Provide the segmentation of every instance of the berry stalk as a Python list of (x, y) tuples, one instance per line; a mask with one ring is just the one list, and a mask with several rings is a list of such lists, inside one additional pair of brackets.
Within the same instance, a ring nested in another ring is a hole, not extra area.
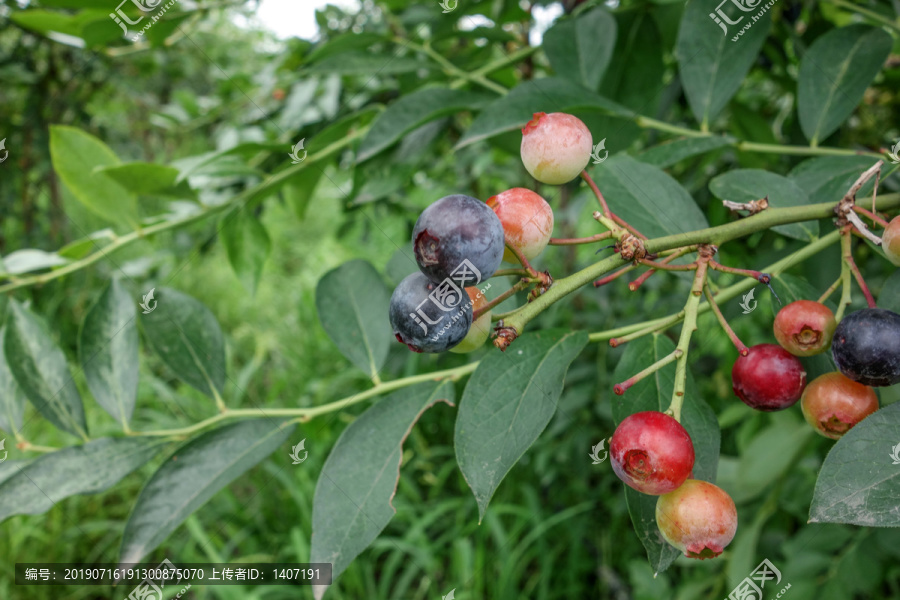
[(874, 222), (884, 227), (888, 227), (888, 221), (887, 221), (878, 215), (858, 205), (854, 205), (853, 210), (857, 213), (863, 215), (867, 217)]
[(675, 378), (672, 399), (669, 407), (665, 412), (680, 422), (681, 411), (686, 387), (688, 350), (693, 332), (697, 329), (697, 319), (700, 302), (706, 280), (708, 265), (713, 251), (708, 245), (699, 249), (700, 256), (697, 262), (697, 268), (690, 294), (684, 308), (685, 317), (680, 336), (676, 349), (681, 351), (681, 355), (677, 358)]
[(725, 318), (716, 302), (707, 281), (704, 286), (704, 293), (711, 308), (720, 324), (735, 346), (741, 356), (747, 356), (750, 350), (742, 343)]
[[(848, 268), (855, 278), (863, 293), (870, 308), (876, 308), (876, 303), (855, 262), (852, 255), (852, 240), (850, 237), (849, 227), (842, 231), (842, 254), (843, 262)], [(849, 277), (844, 283), (849, 289)], [(850, 295), (848, 292), (848, 305)]]
[(557, 245), (561, 246), (574, 245), (587, 244), (611, 238), (614, 233), (611, 231), (607, 231), (593, 236), (581, 238), (551, 238), (549, 241), (549, 245)]
[(690, 246), (673, 251), (666, 257), (662, 260), (658, 262), (653, 262), (651, 268), (629, 284), (630, 291), (635, 291), (651, 276), (656, 272), (658, 266), (662, 264), (668, 264), (684, 255), (696, 250), (698, 246)]
[(651, 365), (623, 382), (615, 385), (613, 389), (615, 394), (622, 395), (632, 386), (643, 379), (659, 370), (663, 367), (677, 360), (683, 353), (680, 349), (676, 349), (671, 353)]

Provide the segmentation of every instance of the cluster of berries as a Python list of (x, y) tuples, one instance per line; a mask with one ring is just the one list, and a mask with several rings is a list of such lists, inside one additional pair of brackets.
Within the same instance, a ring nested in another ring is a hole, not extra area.
[[(549, 243), (555, 220), (550, 206), (539, 194), (524, 188), (511, 188), (484, 201), (465, 195), (450, 195), (436, 201), (421, 213), (413, 229), (412, 240), (416, 261), (420, 272), (409, 275), (397, 287), (391, 297), (389, 317), (396, 338), (415, 352), (470, 352), (482, 346), (490, 333), (491, 317), (483, 291), (476, 286), (496, 273), (502, 260), (518, 263), (517, 253), (528, 261), (538, 256)], [(560, 113), (537, 113), (522, 131), (521, 157), (527, 171), (539, 181), (549, 184), (564, 184), (577, 177), (589, 162), (592, 150), (592, 136), (583, 122), (571, 115)]]
[[(780, 345), (762, 344), (752, 347), (748, 355), (739, 357), (733, 366), (732, 375), (733, 389), (738, 398), (754, 409), (765, 411), (784, 410), (800, 400), (802, 412), (806, 420), (820, 434), (836, 440), (879, 407), (877, 395), (871, 387), (888, 386), (900, 382), (900, 315), (884, 309), (868, 308), (849, 314), (837, 325), (833, 314), (827, 306), (818, 302), (799, 300), (779, 310), (774, 322), (774, 334)], [(807, 357), (823, 353), (830, 348), (838, 371), (821, 375), (807, 385), (805, 368), (797, 357)]]

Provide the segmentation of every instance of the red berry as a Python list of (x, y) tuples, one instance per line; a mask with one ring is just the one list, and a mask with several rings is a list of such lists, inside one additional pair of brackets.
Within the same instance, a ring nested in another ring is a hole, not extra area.
[(656, 521), (660, 531), (668, 543), (685, 553), (688, 558), (706, 559), (718, 556), (734, 537), (737, 527), (737, 512), (734, 502), (725, 491), (713, 484), (701, 480), (689, 479), (678, 489), (659, 497), (656, 507)]
[(690, 475), (694, 462), (694, 448), (689, 434), (679, 422), (664, 413), (653, 411), (634, 413), (625, 418), (618, 426), (610, 442), (610, 452), (612, 468), (618, 477), (629, 486), (642, 493), (653, 495), (665, 494), (679, 487)]
[(732, 369), (733, 392), (747, 405), (757, 410), (770, 412), (784, 409), (796, 403), (803, 392), (806, 382), (806, 373), (800, 361), (780, 346), (773, 344), (762, 344), (751, 347), (747, 356), (739, 356)]
[(811, 356), (822, 353), (830, 347), (833, 334), (837, 325), (834, 315), (828, 307), (821, 303), (807, 300), (799, 300), (789, 304), (779, 311), (774, 322), (774, 334), (780, 345), (787, 351), (796, 356)]
[[(465, 338), (458, 344), (450, 349), (451, 352), (458, 353), (466, 353), (474, 351), (483, 346), (489, 335), (491, 330), (491, 311), (488, 310), (473, 322)], [(488, 301), (483, 292), (478, 287), (467, 287), (465, 289), (472, 303), (473, 312), (477, 311), (487, 305)]]
[(817, 432), (826, 437), (838, 439), (864, 418), (878, 410), (879, 405), (877, 395), (872, 388), (852, 380), (837, 371), (819, 376), (808, 385), (801, 400), (801, 408), (806, 421), (815, 428)]
[[(529, 261), (538, 256), (548, 244), (552, 233), (554, 222), (553, 212), (550, 206), (541, 196), (530, 190), (523, 188), (512, 188), (488, 199), (487, 203), (499, 217), (504, 230), (505, 242), (520, 251)], [(514, 254), (507, 247), (502, 258), (508, 262), (518, 262)]]
[(900, 266), (900, 214), (891, 220), (882, 235), (882, 247), (889, 260), (895, 265)]
[(534, 113), (533, 119), (522, 129), (521, 157), (526, 170), (536, 179), (544, 183), (556, 185), (567, 183), (577, 177), (589, 162), (593, 148), (591, 133), (582, 121), (572, 115), (564, 113), (549, 113)]

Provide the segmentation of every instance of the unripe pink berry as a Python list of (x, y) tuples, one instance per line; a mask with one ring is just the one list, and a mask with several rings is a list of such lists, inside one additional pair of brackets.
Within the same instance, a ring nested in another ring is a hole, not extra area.
[(534, 178), (543, 183), (555, 185), (564, 184), (576, 178), (587, 165), (592, 154), (592, 135), (583, 122), (570, 114), (562, 113), (534, 113), (534, 117), (522, 130), (521, 158), (526, 169)]
[(870, 387), (852, 380), (838, 372), (824, 374), (816, 378), (806, 387), (801, 400), (801, 408), (805, 419), (819, 434), (832, 439), (838, 439), (864, 418), (878, 410), (879, 404), (875, 391)]
[(689, 558), (705, 559), (719, 556), (734, 537), (737, 527), (737, 513), (735, 504), (729, 495), (716, 485), (700, 480), (690, 479), (677, 489), (659, 497), (656, 507), (656, 521), (660, 531), (668, 543), (680, 550)]
[(796, 403), (800, 398), (806, 385), (806, 373), (802, 364), (798, 359), (783, 348), (774, 344), (760, 344), (750, 348), (747, 356), (739, 356), (733, 365), (732, 374), (733, 390), (736, 396), (749, 406), (757, 410), (768, 412), (782, 410)]
[[(489, 310), (474, 320), (465, 338), (458, 344), (450, 349), (450, 352), (457, 353), (466, 353), (474, 351), (483, 346), (489, 335), (491, 330), (491, 311)], [(487, 305), (488, 301), (484, 294), (478, 287), (472, 286), (465, 289), (472, 303), (473, 312), (477, 311)]]
[[(551, 237), (554, 224), (553, 212), (549, 204), (538, 194), (525, 188), (513, 188), (490, 198), (486, 201), (500, 219), (505, 235), (505, 242), (520, 251), (529, 261), (538, 256), (546, 247)], [(517, 257), (506, 247), (503, 259), (508, 262), (517, 262)]]
[(882, 235), (882, 247), (889, 260), (895, 265), (900, 266), (900, 214), (891, 220)]
[(783, 307), (776, 316), (773, 327), (775, 336), (781, 346), (795, 356), (811, 356), (822, 353), (830, 347), (832, 338), (837, 325), (834, 315), (828, 307), (821, 303), (808, 300), (798, 300)]
[(694, 449), (690, 436), (681, 424), (672, 417), (658, 411), (647, 411), (633, 414), (627, 417), (619, 424), (610, 442), (611, 465), (617, 476), (630, 487), (645, 494), (656, 495), (667, 493), (679, 487), (690, 475), (694, 462)]

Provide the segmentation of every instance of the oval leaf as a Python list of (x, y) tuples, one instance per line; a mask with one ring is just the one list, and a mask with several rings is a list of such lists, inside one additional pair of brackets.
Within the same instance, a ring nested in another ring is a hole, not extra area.
[(20, 387), (16, 381), (7, 363), (4, 346), (7, 327), (3, 325), (0, 329), (0, 429), (8, 433), (13, 433), (21, 431), (23, 420), (25, 397)]
[[(777, 174), (757, 169), (736, 169), (715, 177), (710, 181), (709, 188), (719, 199), (740, 202), (746, 202), (768, 196), (769, 208), (781, 208), (808, 205), (809, 201), (807, 194), (792, 180)], [(785, 236), (804, 241), (811, 241), (817, 239), (819, 232), (818, 221), (806, 221), (792, 224), (775, 226), (773, 229)]]
[(249, 212), (239, 208), (223, 216), (220, 231), (230, 264), (243, 285), (250, 293), (254, 295), (262, 274), (262, 270), (271, 250), (271, 241), (265, 228), (256, 216)]
[[(697, 120), (705, 126), (709, 125), (739, 88), (760, 51), (770, 29), (771, 13), (763, 8), (759, 0), (752, 14), (738, 9), (738, 3), (721, 2), (716, 9), (721, 25), (711, 18), (712, 3), (691, 0), (686, 5), (679, 30), (675, 53), (679, 66), (679, 71), (688, 101)], [(737, 24), (726, 26), (727, 20)], [(728, 20), (721, 17), (723, 12)]]
[(120, 564), (138, 562), (161, 543), (190, 515), (224, 487), (268, 456), (287, 440), (294, 428), (279, 420), (266, 418), (249, 420), (207, 431), (176, 450), (148, 480), (136, 502), (125, 528), (120, 555)]
[(580, 15), (577, 19), (560, 20), (543, 35), (542, 46), (553, 69), (558, 75), (576, 82), (591, 90), (597, 90), (612, 56), (616, 41), (617, 26), (616, 21), (606, 9), (596, 8)]
[(829, 453), (819, 473), (810, 509), (809, 522), (845, 523), (873, 527), (900, 527), (900, 512), (897, 508), (897, 499), (900, 495), (900, 403), (894, 403), (867, 417), (838, 440)]
[(22, 274), (53, 267), (65, 265), (69, 262), (67, 259), (57, 254), (35, 249), (16, 250), (3, 258), (3, 266), (6, 273), (13, 274)]
[(91, 393), (104, 410), (125, 426), (129, 422), (136, 402), (139, 372), (139, 359), (138, 338), (134, 300), (118, 280), (113, 280), (85, 317), (79, 336), (79, 358)]
[(677, 181), (659, 168), (636, 160), (626, 155), (616, 155), (600, 165), (588, 168), (611, 209), (649, 238), (688, 232), (708, 227), (708, 221), (691, 196)]
[(224, 336), (218, 322), (212, 312), (198, 300), (171, 288), (160, 288), (155, 290), (155, 303), (151, 312), (141, 315), (144, 332), (154, 349), (170, 369), (183, 381), (204, 393), (213, 397), (223, 392), (226, 372)]
[(76, 128), (64, 126), (50, 126), (50, 152), (53, 166), (60, 178), (78, 200), (94, 213), (110, 221), (136, 222), (136, 199), (128, 191), (102, 172), (94, 171), (98, 167), (116, 166), (121, 163), (110, 148), (100, 140)]
[[(454, 395), (452, 384), (427, 382), (395, 392), (372, 406), (343, 431), (326, 461), (318, 480), (313, 501), (312, 534), (310, 562), (332, 563), (332, 575), (335, 579), (381, 532), (396, 512), (391, 503), (398, 484), (403, 442), (423, 412), (441, 399), (451, 405)], [(314, 595), (317, 600), (326, 592), (328, 586), (314, 586)]]
[(662, 168), (671, 166), (685, 159), (730, 145), (732, 141), (728, 138), (721, 136), (705, 136), (684, 138), (670, 141), (651, 147), (636, 157), (640, 161)]
[(68, 368), (65, 356), (35, 315), (14, 300), (10, 300), (9, 326), (4, 341), (4, 352), (11, 371), (25, 395), (43, 416), (57, 427), (80, 437), (86, 437), (87, 428), (81, 398)]
[(373, 378), (383, 366), (388, 352), (388, 346), (392, 338), (390, 323), (386, 317), (389, 309), (390, 295), (381, 277), (371, 264), (363, 260), (352, 260), (325, 274), (320, 280), (316, 289), (316, 307), (323, 328), (338, 348), (353, 364)]
[(475, 142), (507, 132), (521, 129), (533, 116), (537, 112), (569, 112), (577, 110), (594, 111), (615, 116), (630, 117), (634, 114), (631, 110), (597, 94), (567, 79), (556, 77), (552, 77), (525, 82), (515, 87), (509, 94), (487, 106), (471, 125), (457, 145), (457, 149)]
[(492, 99), (490, 95), (446, 88), (428, 88), (418, 90), (403, 96), (389, 106), (375, 121), (360, 146), (357, 159), (361, 163), (392, 145), (405, 135), (424, 124), (444, 116), (467, 110), (476, 110)]
[[(714, 483), (718, 464), (721, 436), (715, 413), (701, 398), (690, 371), (688, 370), (685, 399), (682, 408), (682, 424), (691, 436), (695, 452), (694, 477)], [(649, 562), (655, 573), (664, 572), (681, 553), (665, 541), (658, 529), (655, 517), (656, 496), (642, 494), (626, 486), (625, 493), (629, 511), (636, 532), (647, 552)], [(675, 364), (667, 366), (632, 386), (624, 395), (612, 397), (612, 414), (617, 424), (633, 413), (644, 411), (666, 411), (670, 403), (674, 386)], [(670, 339), (662, 335), (651, 335), (629, 342), (614, 372), (614, 381), (623, 381), (674, 351), (676, 346)]]
[(862, 99), (866, 89), (880, 70), (890, 52), (892, 45), (892, 37), (878, 27), (857, 24), (832, 30), (816, 39), (803, 56), (799, 67), (797, 96), (799, 117), (802, 131), (814, 146), (835, 131), (853, 111)]
[(124, 477), (148, 462), (156, 455), (166, 442), (152, 438), (131, 437), (127, 438), (104, 438), (93, 440), (81, 446), (66, 448), (40, 457), (20, 468), (0, 485), (0, 521), (17, 514), (40, 514), (47, 511), (64, 498), (79, 494), (92, 494), (101, 492), (113, 486)]
[(175, 183), (180, 171), (173, 167), (151, 163), (137, 162), (132, 162), (124, 164), (97, 168), (97, 172), (105, 175), (126, 189), (136, 194), (153, 194), (172, 187)]
[[(859, 176), (876, 162), (874, 158), (862, 156), (828, 156), (812, 158), (804, 161), (797, 165), (787, 176), (806, 192), (810, 203), (823, 203), (828, 202), (837, 203), (847, 192)], [(874, 178), (862, 186), (856, 197), (860, 200), (871, 194), (874, 184)]]
[(489, 501), (505, 476), (538, 437), (555, 413), (567, 369), (588, 342), (586, 332), (566, 332), (549, 330), (524, 335), (516, 341), (514, 353), (490, 353), (481, 362), (469, 381), (461, 400), (455, 428), (455, 452), (462, 474), (475, 496), (479, 508), (480, 520), (484, 517)]

